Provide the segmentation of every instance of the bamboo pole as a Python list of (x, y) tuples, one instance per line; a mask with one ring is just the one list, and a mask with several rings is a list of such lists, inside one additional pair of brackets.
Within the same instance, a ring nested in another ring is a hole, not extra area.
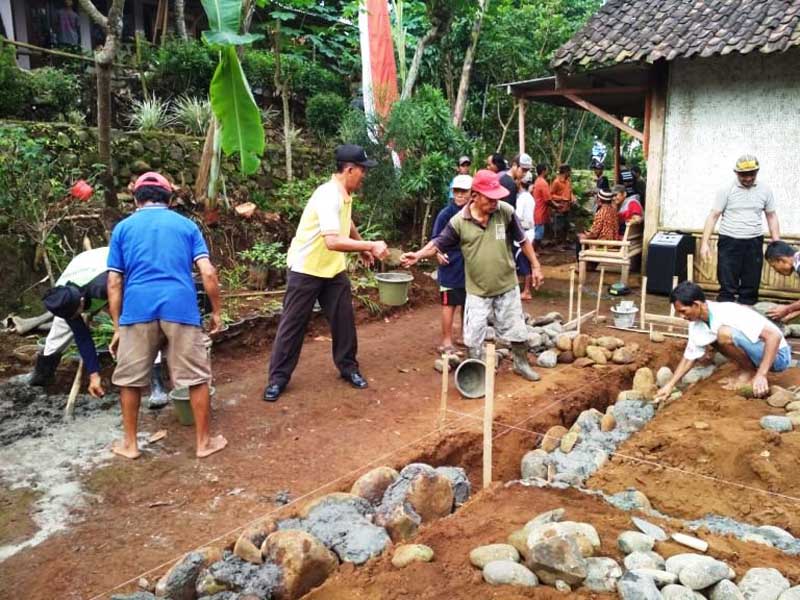
[(74, 408), (79, 391), (84, 368), (83, 360), (81, 359), (78, 366), (69, 394), (64, 413), (64, 420), (66, 421), (74, 418)]
[(601, 267), (598, 288), (596, 306), (595, 310), (594, 321), (597, 322), (600, 316), (600, 306), (602, 294), (603, 283), (604, 281), (605, 267)]
[(693, 255), (688, 253), (687, 258), (687, 280), (694, 282), (693, 274), (694, 266)]
[(647, 276), (642, 276), (641, 281), (641, 289), (640, 312), (640, 326), (642, 329), (646, 329), (646, 300), (647, 280)]
[(442, 363), (443, 367), (442, 370), (441, 393), (440, 412), (438, 422), (438, 429), (443, 429), (445, 423), (447, 408), (448, 380), (449, 380), (449, 354), (446, 352), (442, 352)]
[(570, 267), (570, 279), (569, 300), (568, 317), (568, 321), (572, 321), (573, 317), (573, 299), (574, 295), (575, 275), (575, 267)]
[[(26, 49), (35, 53), (46, 54), (79, 60), (80, 60), (94, 64), (95, 60), (94, 57), (81, 55), (60, 50), (55, 50), (16, 40), (11, 40), (4, 38), (2, 40), (2, 44), (7, 44)], [(120, 64), (115, 62), (112, 66), (120, 68), (132, 69), (133, 67), (129, 65)]]
[(579, 276), (578, 284), (577, 303), (577, 333), (580, 334), (581, 330), (582, 321), (581, 319), (582, 289), (584, 281), (584, 278)]
[[(673, 276), (672, 281), (672, 289), (674, 289), (678, 284), (678, 278), (677, 276)], [(674, 317), (675, 313), (675, 311), (674, 304), (670, 303), (670, 317)], [(670, 332), (674, 331), (671, 325), (668, 329), (669, 333)]]
[(483, 428), (483, 487), (486, 488), (491, 484), (492, 478), (492, 436), (494, 389), (495, 363), (495, 345), (492, 343), (486, 343), (485, 398)]

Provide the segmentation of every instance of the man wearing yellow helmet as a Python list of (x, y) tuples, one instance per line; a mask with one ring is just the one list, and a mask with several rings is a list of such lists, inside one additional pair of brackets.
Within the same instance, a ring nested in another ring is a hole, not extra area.
[(761, 182), (756, 182), (760, 164), (755, 156), (747, 154), (737, 160), (734, 170), (737, 180), (719, 191), (705, 223), (700, 250), (703, 262), (711, 259), (709, 240), (717, 222), (721, 216), (718, 244), (717, 275), (720, 289), (717, 301), (754, 305), (757, 301), (763, 262), (763, 236), (762, 213), (766, 216), (771, 241), (781, 239), (775, 199), (770, 188)]

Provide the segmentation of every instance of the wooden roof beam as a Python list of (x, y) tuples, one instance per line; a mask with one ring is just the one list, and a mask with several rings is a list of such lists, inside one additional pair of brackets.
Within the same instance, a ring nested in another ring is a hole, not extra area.
[(573, 94), (568, 93), (564, 93), (563, 96), (582, 108), (594, 114), (612, 125), (622, 131), (644, 143), (644, 134), (623, 122), (622, 120), (591, 103)]
[[(564, 96), (569, 94), (578, 96), (591, 95), (622, 94), (638, 94), (645, 93), (649, 90), (649, 86), (617, 86), (613, 87), (591, 88), (565, 88), (550, 90), (539, 90), (523, 92), (519, 94), (513, 94), (521, 97), (530, 98), (552, 96)], [(510, 86), (509, 91), (513, 93)]]

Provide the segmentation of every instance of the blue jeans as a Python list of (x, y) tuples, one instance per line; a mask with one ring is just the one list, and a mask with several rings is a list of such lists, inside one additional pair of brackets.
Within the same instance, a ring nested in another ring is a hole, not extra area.
[(544, 238), (545, 228), (544, 224), (534, 225), (534, 239), (537, 240), (541, 240)]
[[(765, 346), (765, 342), (760, 339), (756, 342), (751, 342), (741, 331), (732, 328), (732, 339), (735, 346), (745, 352), (752, 363), (756, 367), (760, 366), (764, 354)], [(789, 367), (791, 360), (791, 350), (787, 345), (779, 349), (770, 370), (774, 372), (781, 372), (785, 370)]]

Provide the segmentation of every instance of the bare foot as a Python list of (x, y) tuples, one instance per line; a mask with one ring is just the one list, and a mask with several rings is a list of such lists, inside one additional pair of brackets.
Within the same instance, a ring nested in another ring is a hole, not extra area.
[(724, 378), (720, 380), (720, 384), (723, 389), (735, 391), (739, 389), (743, 386), (749, 384), (752, 377), (750, 374), (745, 371), (740, 371), (738, 374), (733, 376)]
[(209, 438), (208, 442), (202, 447), (198, 447), (195, 455), (199, 458), (204, 458), (225, 448), (228, 442), (222, 435), (217, 435)]
[(523, 300), (532, 300), (532, 295), (529, 293), (523, 293), (520, 295), (520, 299)]
[(140, 456), (140, 452), (137, 445), (134, 444), (132, 447), (125, 445), (123, 441), (114, 441), (111, 447), (111, 451), (116, 454), (130, 459), (135, 459)]

